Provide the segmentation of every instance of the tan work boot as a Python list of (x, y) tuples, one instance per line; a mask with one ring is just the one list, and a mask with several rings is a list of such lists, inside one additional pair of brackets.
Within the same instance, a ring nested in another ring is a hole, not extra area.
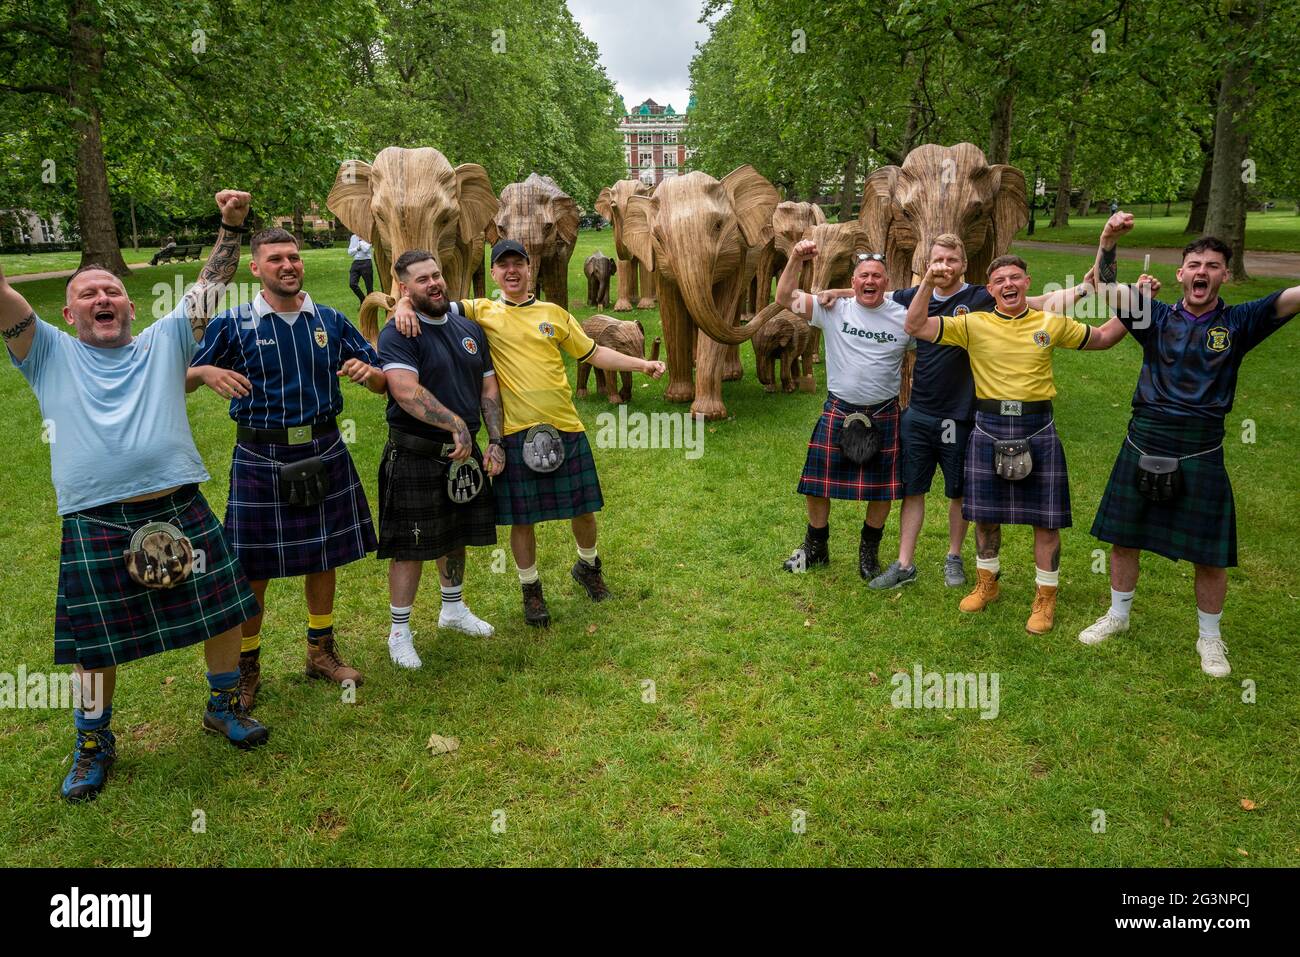
[(333, 636), (327, 635), (320, 638), (317, 645), (308, 644), (306, 669), (305, 673), (310, 678), (319, 678), (341, 684), (350, 680), (358, 687), (363, 684), (363, 678), (360, 672), (344, 663), (338, 654)]
[(974, 590), (961, 600), (959, 607), (962, 612), (977, 612), (983, 610), (999, 597), (998, 574), (984, 569), (977, 569), (977, 582)]
[(258, 655), (240, 655), (239, 665), (238, 700), (244, 711), (251, 711), (255, 704), (256, 696), (261, 684), (260, 675), (260, 659)]
[(1054, 625), (1054, 617), (1058, 587), (1053, 586), (1038, 585), (1030, 616), (1026, 625), (1027, 632), (1034, 634), (1045, 634), (1051, 631)]

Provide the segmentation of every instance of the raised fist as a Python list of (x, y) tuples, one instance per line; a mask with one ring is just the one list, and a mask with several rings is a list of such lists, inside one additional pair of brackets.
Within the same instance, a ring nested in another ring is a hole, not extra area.
[(231, 225), (237, 226), (242, 225), (250, 210), (251, 197), (250, 193), (234, 190), (222, 190), (216, 194), (215, 199), (222, 216), (222, 221)]
[(1110, 216), (1103, 230), (1103, 236), (1112, 238), (1125, 234), (1133, 228), (1134, 222), (1133, 214), (1120, 211)]
[(813, 259), (817, 256), (817, 247), (815, 241), (806, 239), (800, 241), (795, 244), (791, 252), (791, 258), (796, 261), (803, 262)]

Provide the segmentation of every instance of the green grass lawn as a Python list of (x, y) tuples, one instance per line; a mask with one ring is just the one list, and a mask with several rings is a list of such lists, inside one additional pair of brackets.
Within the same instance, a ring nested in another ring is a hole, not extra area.
[[(246, 755), (198, 729), (206, 687), (198, 648), (143, 660), (121, 669), (114, 719), (120, 757), (109, 787), (91, 807), (65, 807), (56, 795), (73, 737), (68, 713), (0, 710), (0, 865), (872, 865), (1295, 866), (1300, 863), (1298, 787), (1300, 573), (1293, 557), (1300, 534), (1294, 465), (1300, 418), (1293, 380), (1296, 329), (1285, 328), (1247, 359), (1227, 437), (1239, 513), (1241, 567), (1233, 570), (1224, 628), (1234, 672), (1225, 680), (1208, 679), (1198, 668), (1191, 567), (1147, 558), (1129, 634), (1092, 649), (1074, 640), (1110, 601), (1088, 529), (1123, 434), (1140, 355), (1131, 339), (1107, 353), (1058, 354), (1058, 421), (1071, 466), (1075, 527), (1064, 532), (1058, 627), (1044, 638), (1024, 632), (1034, 585), (1029, 529), (1006, 530), (1002, 600), (981, 616), (963, 617), (942, 578), (947, 505), (937, 482), (918, 553), (920, 582), (901, 592), (869, 593), (855, 571), (860, 505), (833, 506), (830, 568), (799, 577), (779, 571), (806, 523), (795, 485), (824, 394), (765, 395), (744, 346), (745, 379), (723, 387), (731, 418), (706, 426), (704, 456), (688, 461), (683, 450), (596, 450), (607, 507), (599, 516), (601, 553), (616, 600), (593, 607), (567, 576), (575, 555), (567, 526), (553, 523), (539, 529), (539, 565), (555, 625), (543, 634), (524, 627), (513, 564), (489, 548), (471, 552), (466, 599), (498, 632), (488, 641), (435, 633), (439, 591), (427, 578), (412, 620), (424, 670), (401, 672), (388, 662), (386, 564), (370, 559), (342, 569), (335, 624), (346, 656), (367, 675), (355, 705), (302, 674), (306, 611), (299, 582), (274, 582), (269, 593), (258, 716), (274, 729), (269, 747)], [(12, 423), (0, 493), (0, 671), (49, 670), (59, 530), (37, 403), (18, 373), (7, 367), (0, 389)], [(1000, 715), (984, 721), (973, 711), (893, 709), (891, 675), (921, 664), (926, 671), (999, 673)], [(192, 425), (212, 478), (204, 491), (219, 514), (225, 507), (233, 429), (222, 401), (205, 390), (190, 397)], [(349, 385), (343, 417), (356, 421), (355, 457), (373, 503), (384, 400)], [(354, 312), (344, 251), (306, 252), (308, 290), (316, 300)], [(580, 262), (596, 247), (612, 254), (612, 233), (583, 233), (571, 267), (573, 312), (585, 318)], [(1087, 270), (1087, 257), (1031, 252), (1035, 284)], [(143, 318), (175, 267), (137, 271), (127, 282)], [(685, 411), (662, 401), (665, 383), (638, 379), (631, 411)], [(62, 305), (61, 280), (20, 286), (47, 319)], [(423, 747), (432, 732), (459, 737), (460, 751), (434, 758)], [(592, 434), (607, 401), (596, 394), (576, 403)], [(1265, 293), (1276, 282), (1226, 288), (1231, 302)], [(897, 543), (897, 508), (885, 529), (885, 559)], [(1256, 703), (1243, 703), (1243, 679), (1257, 683)], [(1256, 442), (1240, 441), (1245, 419), (1254, 421)], [(1095, 809), (1106, 812), (1106, 832), (1093, 832)], [(195, 811), (205, 812), (206, 833), (192, 833)], [(653, 336), (658, 315), (636, 313)]]
[[(1134, 230), (1124, 238), (1123, 246), (1132, 248), (1149, 247), (1182, 247), (1194, 236), (1183, 232), (1187, 222), (1187, 204), (1175, 204), (1171, 216), (1165, 217), (1163, 204), (1156, 204), (1149, 210), (1145, 203), (1123, 209), (1135, 214)], [(1300, 252), (1300, 217), (1292, 205), (1266, 212), (1247, 212), (1246, 251)], [(1095, 244), (1108, 217), (1104, 215), (1081, 217), (1071, 216), (1068, 226), (1061, 228), (1049, 227), (1050, 217), (1040, 213), (1037, 218), (1035, 234), (1031, 237), (1024, 228), (1017, 234), (1017, 239), (1049, 242)]]
[[(82, 254), (78, 251), (65, 252), (39, 253), (26, 254), (18, 253), (0, 255), (0, 265), (6, 276), (17, 276), (38, 273), (76, 269), (80, 262)], [(125, 246), (121, 251), (125, 261), (129, 264), (148, 262), (157, 251), (157, 247), (143, 247), (137, 251)], [(204, 248), (205, 257), (210, 251), (210, 242)]]

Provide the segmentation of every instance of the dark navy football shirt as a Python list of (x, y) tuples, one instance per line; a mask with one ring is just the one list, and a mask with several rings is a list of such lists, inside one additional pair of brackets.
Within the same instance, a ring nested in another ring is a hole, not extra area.
[[(910, 404), (922, 413), (942, 419), (950, 418), (960, 422), (974, 418), (975, 388), (967, 350), (957, 346), (941, 345), (917, 337)], [(960, 289), (949, 297), (941, 299), (931, 294), (928, 316), (958, 316), (973, 312), (993, 311), (996, 302), (985, 286), (965, 283)], [(915, 297), (918, 286), (892, 292), (894, 301), (908, 308)]]
[(289, 428), (325, 420), (342, 412), (343, 400), (337, 373), (342, 364), (352, 357), (377, 366), (379, 358), (368, 342), (340, 311), (314, 303), (305, 295), (302, 311), (287, 317), (274, 313), (259, 292), (253, 301), (217, 315), (208, 325), (192, 366), (213, 365), (241, 373), (252, 383), (251, 395), (231, 399), (229, 414), (241, 426), (263, 429)]
[[(464, 420), (472, 437), (477, 432), (480, 424), (482, 381), (486, 376), (495, 374), (486, 333), (478, 324), (456, 313), (450, 312), (434, 320), (420, 314), (421, 335), (409, 338), (401, 334), (392, 321), (386, 324), (379, 336), (379, 354), (384, 372), (399, 369), (415, 372), (421, 385), (440, 402)], [(451, 442), (449, 433), (425, 423), (406, 412), (390, 395), (386, 414), (389, 424), (400, 431), (438, 442)]]
[(1228, 307), (1220, 297), (1214, 309), (1198, 318), (1185, 310), (1181, 299), (1173, 306), (1149, 299), (1117, 312), (1118, 318), (1143, 348), (1143, 363), (1132, 403), (1134, 408), (1144, 408), (1164, 415), (1223, 419), (1233, 407), (1239, 367), (1247, 352), (1289, 321), (1291, 316), (1277, 317), (1274, 310), (1280, 291), (1263, 298)]

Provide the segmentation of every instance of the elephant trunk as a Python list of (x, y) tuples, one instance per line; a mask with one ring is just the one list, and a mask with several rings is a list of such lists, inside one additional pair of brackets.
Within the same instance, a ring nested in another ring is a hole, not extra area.
[[(705, 335), (717, 342), (726, 345), (736, 345), (750, 340), (762, 325), (780, 311), (766, 308), (744, 326), (732, 325), (732, 319), (737, 314), (738, 296), (742, 284), (738, 276), (709, 288), (702, 278), (690, 278), (678, 287), (691, 318)], [(723, 308), (719, 309), (717, 292), (721, 286)]]

